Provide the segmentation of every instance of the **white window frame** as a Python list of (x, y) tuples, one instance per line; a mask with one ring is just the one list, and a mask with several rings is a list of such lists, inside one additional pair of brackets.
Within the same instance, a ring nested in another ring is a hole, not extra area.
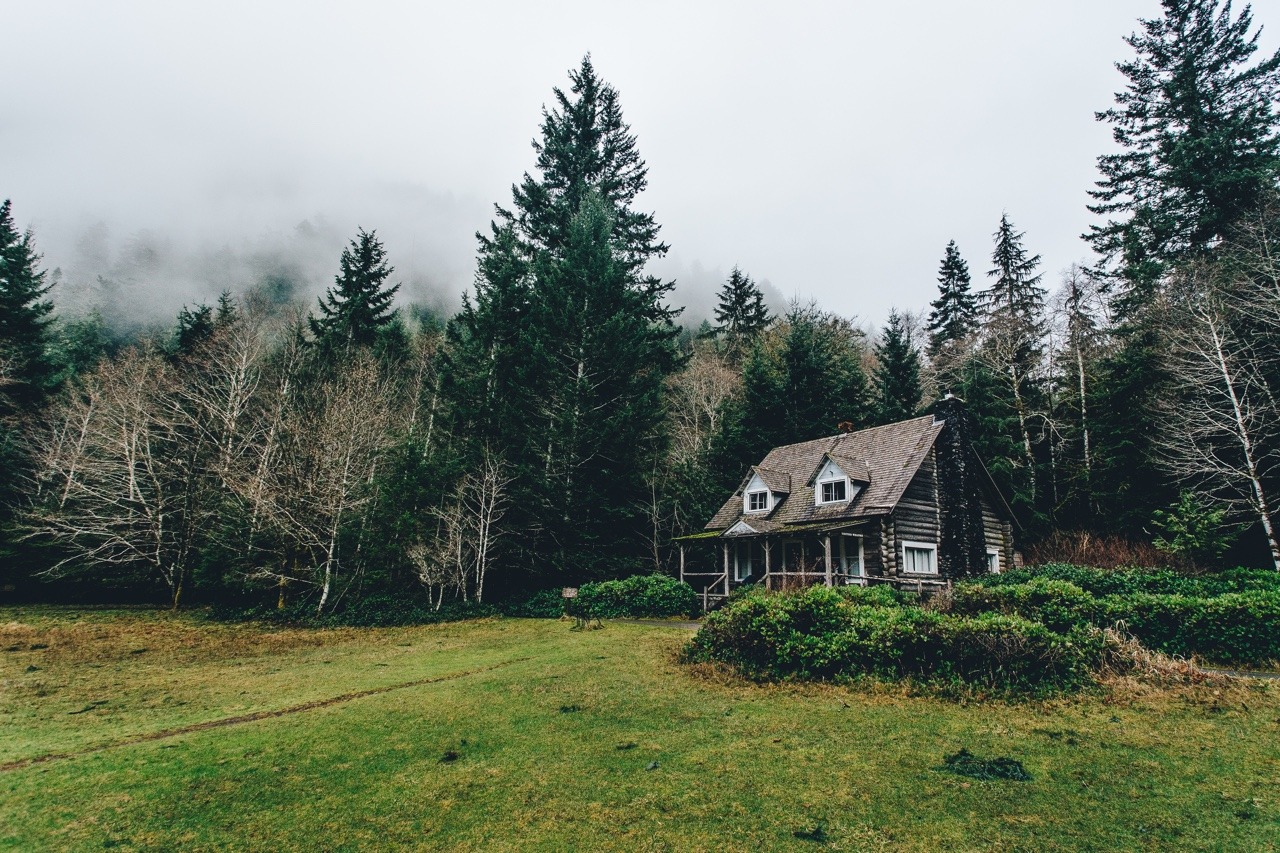
[[(744, 495), (744, 514), (752, 514), (768, 512), (772, 503), (770, 491), (768, 489), (747, 491)], [(751, 508), (751, 498), (757, 495), (764, 495), (764, 507), (755, 509)]]
[[(936, 543), (932, 543), (902, 540), (900, 556), (903, 574), (922, 575), (931, 575), (935, 576), (939, 574), (938, 563), (938, 547)], [(927, 571), (913, 571), (906, 568), (907, 564), (906, 553), (908, 549), (927, 551), (930, 555), (930, 561), (931, 569)]]
[[(851, 534), (845, 533), (838, 536), (839, 546), (838, 557), (839, 565), (849, 582), (853, 582), (852, 578), (862, 578), (865, 573), (864, 550), (864, 537), (859, 534)], [(856, 540), (856, 571), (850, 571), (850, 553), (852, 549), (853, 540)]]
[[(814, 485), (814, 506), (821, 506), (848, 503), (854, 495), (851, 481), (845, 472), (832, 460), (828, 459), (816, 477)], [(823, 486), (843, 481), (845, 495), (842, 499), (828, 500), (823, 500)]]
[[(849, 481), (847, 477), (835, 477), (817, 481), (815, 491), (815, 505), (819, 506), (824, 505), (847, 503), (849, 499), (850, 485)], [(844, 488), (844, 497), (828, 500), (824, 499), (823, 492), (826, 486), (830, 486), (834, 487), (836, 483), (843, 484)]]
[(988, 573), (999, 574), (1002, 570), (1000, 556), (1000, 549), (988, 547), (986, 551), (988, 559)]

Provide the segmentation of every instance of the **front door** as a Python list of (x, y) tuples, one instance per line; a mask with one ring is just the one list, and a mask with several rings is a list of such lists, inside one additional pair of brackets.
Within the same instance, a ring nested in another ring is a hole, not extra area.
[(798, 573), (805, 570), (805, 559), (806, 555), (803, 541), (796, 539), (782, 540), (782, 556), (781, 563), (785, 572), (790, 573)]

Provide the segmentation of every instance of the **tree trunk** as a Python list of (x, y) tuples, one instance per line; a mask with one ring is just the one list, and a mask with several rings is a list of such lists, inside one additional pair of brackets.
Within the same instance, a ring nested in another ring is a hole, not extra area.
[(1235, 385), (1218, 324), (1211, 318), (1207, 318), (1216, 360), (1231, 404), (1236, 433), (1244, 458), (1248, 477), (1254, 494), (1255, 506), (1266, 536), (1275, 569), (1280, 572), (1280, 547), (1272, 521), (1270, 508), (1257, 461), (1256, 449), (1245, 418), (1241, 401)]

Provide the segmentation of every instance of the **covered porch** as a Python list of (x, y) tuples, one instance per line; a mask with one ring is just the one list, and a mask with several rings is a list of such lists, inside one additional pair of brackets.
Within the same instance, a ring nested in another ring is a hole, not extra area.
[[(736, 526), (728, 531), (712, 531), (678, 538), (680, 579), (694, 587), (702, 597), (704, 610), (708, 610), (726, 598), (734, 587), (750, 584), (760, 584), (770, 591), (792, 589), (821, 583), (827, 586), (854, 584), (865, 585), (873, 580), (867, 573), (867, 552), (875, 543), (869, 542), (875, 526), (864, 521), (840, 526), (815, 525), (760, 532)], [(716, 562), (707, 567), (708, 557)]]

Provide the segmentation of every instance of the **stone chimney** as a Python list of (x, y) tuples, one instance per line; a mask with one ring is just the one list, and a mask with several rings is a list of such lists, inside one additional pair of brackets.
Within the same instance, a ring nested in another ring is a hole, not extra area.
[(933, 406), (934, 422), (944, 425), (936, 443), (938, 488), (941, 522), (939, 561), (945, 572), (953, 576), (981, 575), (987, 571), (987, 556), (982, 505), (984, 472), (972, 444), (972, 428), (964, 401), (950, 392)]

